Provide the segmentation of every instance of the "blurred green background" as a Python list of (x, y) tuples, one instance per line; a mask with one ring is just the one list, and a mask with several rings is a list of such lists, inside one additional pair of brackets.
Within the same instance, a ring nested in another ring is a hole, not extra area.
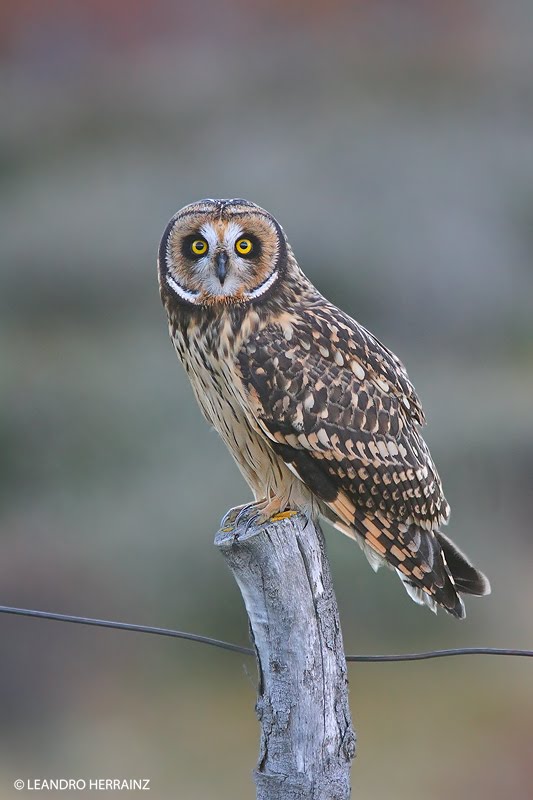
[[(533, 315), (533, 18), (528, 0), (446, 2), (228, 2), (114, 1), (4, 2), (0, 4), (0, 82), (3, 110), (0, 131), (0, 603), (175, 627), (244, 643), (248, 634), (240, 595), (212, 542), (221, 514), (250, 495), (218, 437), (206, 427), (169, 342), (156, 284), (155, 253), (164, 225), (178, 207), (202, 197), (244, 196), (273, 211), (285, 228), (303, 268), (322, 291), (384, 340), (405, 361), (430, 419), (426, 433), (453, 509), (449, 533), (489, 575), (494, 589), (489, 599), (468, 601), (465, 623), (417, 608), (389, 572), (372, 573), (358, 548), (329, 528), (326, 533), (348, 652), (387, 652), (462, 645), (532, 647)], [(0, 798), (13, 798), (15, 777), (148, 777), (155, 797), (189, 800), (253, 798), (251, 772), (257, 756), (258, 726), (254, 716), (255, 668), (251, 659), (179, 641), (4, 616), (0, 617)], [(523, 660), (467, 658), (414, 664), (350, 665), (351, 705), (360, 743), (353, 773), (354, 798), (533, 798), (533, 665)]]

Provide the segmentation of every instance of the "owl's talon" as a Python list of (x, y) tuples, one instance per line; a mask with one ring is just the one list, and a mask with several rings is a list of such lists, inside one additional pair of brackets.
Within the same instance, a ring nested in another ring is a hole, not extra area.
[(245, 526), (244, 533), (247, 534), (249, 530), (257, 524), (260, 519), (261, 515), (258, 511), (257, 513), (254, 514), (246, 521)]
[[(258, 515), (257, 508), (257, 503), (253, 502), (244, 505), (240, 509), (233, 523), (235, 528), (239, 527), (241, 524), (246, 523), (246, 530), (249, 527), (248, 523), (252, 520), (256, 519)], [(248, 516), (255, 511), (251, 517)]]
[[(234, 523), (236, 509), (233, 508), (224, 514), (219, 523), (219, 528), (225, 532), (227, 527), (232, 528)], [(232, 518), (232, 513), (234, 515)]]
[(219, 527), (222, 532), (229, 532), (239, 525), (239, 522), (242, 514), (246, 512), (257, 503), (251, 502), (247, 502), (247, 503), (236, 506), (228, 510), (220, 520)]

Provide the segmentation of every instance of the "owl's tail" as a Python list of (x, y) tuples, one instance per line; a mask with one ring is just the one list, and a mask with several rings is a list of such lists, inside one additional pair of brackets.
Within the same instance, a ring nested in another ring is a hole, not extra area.
[(435, 613), (439, 605), (456, 618), (463, 619), (466, 615), (465, 606), (460, 594), (470, 594), (480, 596), (488, 595), (491, 590), (489, 581), (483, 573), (471, 564), (463, 552), (446, 536), (439, 531), (432, 533), (423, 532), (433, 540), (433, 548), (436, 552), (433, 570), (428, 576), (431, 580), (431, 585), (421, 585), (419, 581), (413, 581), (412, 577), (404, 574), (397, 568), (396, 570), (407, 592), (414, 601), (420, 604), (427, 604)]
[(472, 565), (464, 553), (458, 548), (456, 544), (440, 531), (436, 531), (435, 535), (441, 547), (448, 568), (453, 578), (456, 589), (462, 593), (483, 596), (490, 594), (491, 590), (489, 579), (482, 572)]
[(490, 593), (490, 583), (484, 574), (472, 565), (464, 553), (446, 536), (439, 531), (427, 531), (414, 524), (397, 526), (380, 516), (364, 517), (356, 514), (354, 528), (338, 520), (334, 523), (336, 527), (356, 540), (362, 547), (372, 567), (376, 570), (385, 563), (396, 571), (410, 597), (419, 604), (424, 604), (436, 612), (438, 605), (457, 618), (465, 618), (465, 607), (460, 594), (486, 595)]

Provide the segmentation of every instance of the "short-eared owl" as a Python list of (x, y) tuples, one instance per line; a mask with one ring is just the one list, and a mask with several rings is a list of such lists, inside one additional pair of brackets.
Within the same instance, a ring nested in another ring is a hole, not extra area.
[(459, 593), (483, 595), (491, 591), (487, 579), (440, 529), (448, 520), (449, 510), (435, 466), (418, 428), (425, 422), (421, 404), (401, 362), (371, 333), (324, 298), (300, 270), (281, 225), (267, 211), (243, 199), (218, 200), (206, 199), (184, 207), (169, 221), (159, 249), (160, 288), (175, 349), (188, 374), (201, 409), (227, 445), (254, 494), (253, 508), (260, 522), (292, 510), (301, 510), (308, 516), (322, 515), (360, 544), (375, 570), (385, 562), (397, 572), (411, 598), (434, 609), (439, 605), (456, 617), (465, 617), (464, 605)]

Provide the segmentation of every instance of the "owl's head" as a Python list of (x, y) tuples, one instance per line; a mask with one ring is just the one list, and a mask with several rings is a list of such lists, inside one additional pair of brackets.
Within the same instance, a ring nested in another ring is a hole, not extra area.
[(252, 302), (267, 295), (283, 276), (287, 263), (287, 242), (280, 225), (269, 213), (251, 202), (241, 199), (216, 200), (206, 199), (186, 206), (176, 213), (169, 222), (163, 235), (159, 250), (159, 275), (162, 294), (173, 297), (177, 302), (192, 305), (208, 305)]

